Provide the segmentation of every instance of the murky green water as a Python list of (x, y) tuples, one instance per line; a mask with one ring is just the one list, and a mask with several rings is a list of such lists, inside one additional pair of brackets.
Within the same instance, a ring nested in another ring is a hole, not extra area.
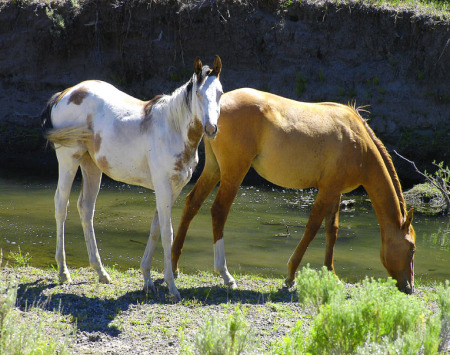
[[(230, 213), (225, 230), (225, 245), (229, 272), (262, 274), (285, 277), (287, 270), (286, 263), (302, 235), (308, 218), (312, 196), (310, 191), (303, 191), (241, 187)], [(53, 199), (56, 183), (26, 183), (0, 179), (0, 246), (7, 261), (10, 251), (17, 252), (20, 245), (22, 254), (28, 253), (32, 256), (30, 264), (37, 267), (55, 265), (54, 257), (56, 242)], [(97, 201), (95, 225), (98, 244), (104, 264), (121, 269), (138, 268), (144, 251), (155, 207), (155, 197), (152, 191), (117, 183), (108, 183), (103, 186)], [(359, 202), (354, 209), (342, 210), (340, 217), (340, 229), (335, 251), (335, 266), (337, 274), (343, 279), (352, 282), (362, 279), (366, 275), (385, 278), (386, 273), (379, 259), (380, 239), (378, 223), (370, 203), (363, 197), (345, 196), (344, 199), (356, 198)], [(450, 219), (446, 217), (429, 217), (417, 214), (413, 221), (417, 236), (416, 276), (423, 279), (441, 281), (450, 278)], [(182, 271), (213, 270), (213, 253), (210, 208), (215, 195), (213, 192), (191, 224), (180, 264)], [(69, 212), (66, 228), (66, 253), (69, 267), (89, 266), (87, 252), (76, 206), (80, 183), (76, 181), (72, 190)], [(314, 267), (323, 265), (325, 238), (321, 230), (306, 252), (302, 265), (309, 263)], [(187, 186), (175, 204), (173, 212), (174, 231), (178, 227), (185, 196), (193, 186)], [(162, 245), (158, 246), (153, 264), (160, 271), (163, 267)]]

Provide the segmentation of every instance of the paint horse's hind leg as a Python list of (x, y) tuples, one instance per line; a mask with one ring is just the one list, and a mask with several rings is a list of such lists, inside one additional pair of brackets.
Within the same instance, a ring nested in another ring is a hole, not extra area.
[(339, 194), (339, 198), (334, 201), (331, 209), (329, 214), (325, 218), (325, 224), (326, 246), (325, 257), (324, 264), (329, 270), (334, 272), (333, 260), (334, 248), (337, 237), (339, 225), (339, 212), (341, 197)]
[(153, 254), (157, 244), (160, 234), (159, 220), (158, 211), (156, 210), (152, 221), (149, 239), (147, 243), (143, 258), (142, 259), (140, 267), (144, 278), (144, 290), (147, 294), (150, 291), (156, 292), (156, 290), (150, 274), (151, 265)]
[(66, 256), (64, 242), (64, 232), (65, 222), (67, 215), (67, 211), (72, 183), (79, 165), (79, 161), (71, 157), (75, 151), (61, 147), (56, 150), (56, 153), (58, 161), (58, 183), (54, 198), (55, 208), (55, 215), (57, 234), (57, 244), (55, 258), (58, 265), (60, 282), (71, 282), (70, 274), (66, 262)]
[(95, 236), (93, 223), (95, 204), (100, 187), (102, 172), (95, 164), (87, 152), (85, 153), (81, 159), (82, 183), (80, 194), (77, 205), (84, 233), (85, 240), (88, 252), (90, 265), (99, 274), (99, 282), (104, 283), (110, 283), (111, 281), (110, 277), (103, 267), (98, 250)]
[[(335, 203), (340, 195), (320, 188), (314, 204), (307, 223), (304, 234), (290, 258), (288, 264), (288, 276), (285, 281), (287, 286), (292, 286), (295, 282), (295, 274), (307, 248), (312, 240), (313, 240), (322, 223), (323, 219), (333, 211), (335, 210)], [(327, 252), (328, 250), (328, 243), (327, 245)]]

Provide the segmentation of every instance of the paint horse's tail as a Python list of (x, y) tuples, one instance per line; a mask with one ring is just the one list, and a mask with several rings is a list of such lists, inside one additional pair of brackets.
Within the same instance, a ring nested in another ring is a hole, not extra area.
[(53, 126), (51, 120), (51, 112), (53, 107), (57, 101), (61, 93), (62, 92), (58, 92), (53, 95), (48, 101), (45, 107), (42, 111), (40, 116), (42, 131), (43, 129), (44, 136), (46, 131), (53, 128)]
[(54, 129), (51, 119), (51, 113), (54, 106), (57, 102), (62, 92), (57, 92), (48, 101), (40, 116), (43, 135), (53, 146), (57, 145), (70, 147), (75, 145), (79, 142), (82, 143), (92, 139), (92, 132), (82, 125), (76, 126), (71, 126), (58, 129)]
[(91, 141), (93, 135), (91, 131), (87, 129), (84, 125), (78, 125), (76, 126), (72, 126), (66, 127), (59, 129), (51, 129), (46, 131), (45, 134), (46, 139), (52, 143), (60, 146), (71, 147), (76, 145), (80, 143), (85, 143)]

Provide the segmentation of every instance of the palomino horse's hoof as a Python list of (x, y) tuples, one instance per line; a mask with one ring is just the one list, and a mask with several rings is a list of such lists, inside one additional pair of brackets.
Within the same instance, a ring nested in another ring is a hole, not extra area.
[(295, 284), (295, 279), (292, 279), (292, 280), (288, 278), (286, 278), (285, 283), (286, 287), (290, 288), (294, 286)]

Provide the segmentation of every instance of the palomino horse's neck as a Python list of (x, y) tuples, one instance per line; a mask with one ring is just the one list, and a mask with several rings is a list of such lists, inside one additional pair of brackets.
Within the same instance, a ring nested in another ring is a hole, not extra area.
[[(401, 227), (403, 220), (403, 215), (400, 200), (391, 177), (381, 157), (377, 153), (373, 158), (368, 161), (367, 173), (367, 181), (364, 186), (371, 200), (379, 222), (381, 231), (382, 239), (386, 236), (387, 231), (392, 229), (399, 230)], [(387, 233), (389, 236), (392, 233)]]

